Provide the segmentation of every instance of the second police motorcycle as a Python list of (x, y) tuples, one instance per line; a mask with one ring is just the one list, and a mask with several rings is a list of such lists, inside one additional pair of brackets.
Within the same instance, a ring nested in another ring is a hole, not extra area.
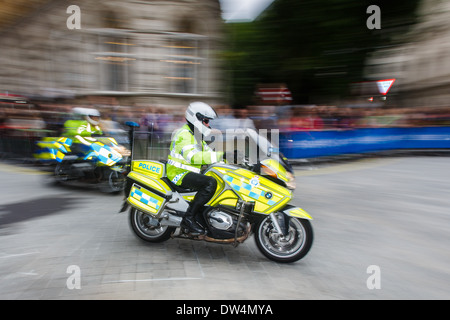
[[(117, 193), (122, 191), (124, 187), (126, 178), (129, 168), (129, 162), (130, 150), (123, 145), (127, 144), (128, 137), (119, 143), (116, 138), (118, 138), (128, 134), (124, 129), (109, 129), (106, 136), (104, 135), (92, 137), (82, 137), (82, 139), (89, 139), (90, 143), (84, 144), (74, 142), (74, 138), (64, 137), (45, 137), (37, 142), (35, 151), (33, 155), (35, 159), (54, 166), (54, 178), (56, 182), (65, 184), (76, 185), (85, 187), (90, 186), (98, 187), (101, 191)], [(99, 116), (98, 111), (94, 109), (77, 107), (73, 110), (75, 117), (87, 117), (89, 114)]]
[(262, 254), (273, 261), (289, 263), (302, 259), (309, 251), (313, 242), (313, 229), (311, 223), (312, 217), (303, 209), (291, 203), (295, 186), (293, 170), (288, 161), (264, 135), (259, 135), (253, 130), (248, 129), (240, 133), (254, 148), (246, 148), (257, 152), (257, 159), (252, 161), (250, 154), (246, 157), (244, 152), (234, 152), (234, 163), (219, 162), (204, 167), (202, 173), (217, 180), (217, 188), (215, 194), (207, 204), (198, 222), (206, 229), (206, 235), (193, 235), (180, 226), (184, 216), (195, 193), (177, 186), (168, 179), (166, 173), (166, 161), (148, 160), (132, 160), (125, 188), (125, 200), (120, 212), (129, 211), (129, 220), (132, 231), (142, 240), (155, 243), (177, 238), (205, 241), (236, 246), (246, 240), (253, 234), (258, 248)]

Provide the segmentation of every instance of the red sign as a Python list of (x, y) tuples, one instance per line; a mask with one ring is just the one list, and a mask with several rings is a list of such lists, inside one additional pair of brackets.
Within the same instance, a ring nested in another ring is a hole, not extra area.
[(262, 103), (267, 104), (281, 104), (288, 103), (292, 102), (292, 95), (289, 89), (285, 86), (269, 86), (265, 87), (261, 86), (256, 90), (256, 95)]

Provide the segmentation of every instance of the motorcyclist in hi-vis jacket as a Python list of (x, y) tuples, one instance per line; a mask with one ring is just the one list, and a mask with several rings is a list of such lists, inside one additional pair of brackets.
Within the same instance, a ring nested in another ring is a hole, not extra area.
[[(211, 132), (209, 121), (214, 119), (218, 116), (212, 107), (202, 102), (193, 102), (188, 107), (186, 111), (185, 116), (187, 123), (177, 131), (174, 135), (171, 143), (167, 166), (167, 176), (173, 183), (183, 188), (192, 190), (197, 192), (189, 207), (181, 224), (182, 227), (189, 229), (192, 234), (204, 234), (206, 230), (196, 221), (195, 216), (203, 211), (205, 205), (212, 197), (216, 191), (217, 183), (214, 178), (201, 174), (201, 166), (205, 164), (210, 164), (224, 160), (224, 152), (215, 152), (207, 145), (203, 138), (209, 136)], [(202, 136), (201, 141), (196, 140), (196, 136)]]
[(98, 110), (91, 108), (85, 108), (77, 107), (72, 110), (75, 116), (83, 119), (75, 119), (67, 120), (64, 124), (64, 130), (63, 135), (72, 139), (74, 144), (81, 144), (89, 146), (98, 140), (91, 136), (96, 135), (102, 135), (103, 133), (99, 126), (100, 118), (100, 114)]

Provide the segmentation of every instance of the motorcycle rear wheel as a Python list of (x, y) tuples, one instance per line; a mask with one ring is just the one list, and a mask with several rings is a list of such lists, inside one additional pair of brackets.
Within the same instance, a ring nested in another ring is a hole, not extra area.
[(105, 181), (102, 181), (102, 184), (100, 188), (102, 192), (109, 193), (118, 193), (122, 191), (124, 189), (126, 181), (126, 176), (122, 173), (112, 170), (106, 170), (105, 173)]
[(58, 183), (61, 182), (66, 182), (69, 178), (68, 170), (67, 166), (61, 163), (57, 163), (55, 167), (54, 174), (55, 181)]
[(161, 226), (157, 227), (150, 224), (148, 222), (149, 215), (134, 208), (132, 208), (129, 215), (131, 228), (138, 237), (144, 241), (156, 243), (165, 241), (169, 239), (176, 228), (172, 227), (165, 226)]
[(312, 245), (313, 239), (313, 230), (309, 220), (294, 218), (290, 218), (288, 234), (285, 236), (279, 234), (276, 230), (269, 216), (260, 222), (257, 226), (255, 234), (255, 240), (258, 248), (262, 254), (271, 260), (283, 263), (289, 263), (297, 261), (303, 258), (309, 251)]

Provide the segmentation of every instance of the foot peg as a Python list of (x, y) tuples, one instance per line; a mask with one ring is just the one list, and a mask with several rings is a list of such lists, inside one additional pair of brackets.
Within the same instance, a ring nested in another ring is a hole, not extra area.
[(187, 229), (188, 232), (186, 233), (189, 233), (193, 235), (199, 235), (207, 233), (205, 231), (193, 218), (189, 217), (185, 217), (182, 222), (181, 225), (181, 226), (183, 229)]

